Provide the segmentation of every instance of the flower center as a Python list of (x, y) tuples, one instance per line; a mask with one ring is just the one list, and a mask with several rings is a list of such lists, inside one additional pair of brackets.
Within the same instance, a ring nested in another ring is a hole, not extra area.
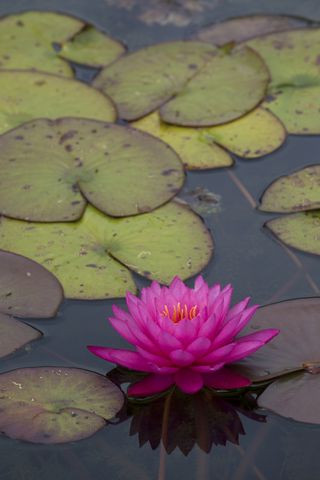
[(185, 303), (183, 307), (182, 307), (180, 303), (180, 302), (175, 305), (174, 304), (171, 315), (167, 305), (164, 306), (164, 309), (161, 314), (162, 316), (167, 317), (172, 320), (173, 323), (177, 323), (185, 319), (191, 320), (197, 316), (198, 312), (198, 306), (196, 305), (192, 306), (189, 310), (187, 305)]

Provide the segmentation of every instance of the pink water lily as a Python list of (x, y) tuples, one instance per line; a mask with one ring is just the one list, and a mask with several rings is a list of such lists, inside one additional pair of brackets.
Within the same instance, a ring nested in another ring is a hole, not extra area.
[(113, 305), (114, 317), (108, 319), (120, 335), (135, 347), (135, 351), (109, 348), (98, 346), (88, 346), (89, 351), (108, 361), (127, 368), (148, 373), (149, 375), (129, 388), (128, 394), (132, 396), (146, 396), (161, 392), (174, 385), (178, 386), (183, 392), (193, 394), (205, 386), (220, 389), (234, 389), (250, 385), (250, 380), (232, 371), (228, 365), (244, 358), (257, 350), (279, 333), (276, 329), (263, 330), (242, 336), (238, 336), (254, 314), (258, 305), (248, 307), (250, 296), (231, 308), (232, 286), (228, 285), (222, 289), (219, 283), (210, 288), (200, 275), (195, 281), (194, 288), (189, 288), (176, 276), (169, 287), (162, 287), (156, 282), (152, 282), (150, 287), (141, 290), (141, 299), (128, 292), (126, 300), (129, 313)]

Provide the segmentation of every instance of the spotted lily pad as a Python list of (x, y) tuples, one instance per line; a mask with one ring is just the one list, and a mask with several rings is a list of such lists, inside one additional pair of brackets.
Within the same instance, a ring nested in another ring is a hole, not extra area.
[(261, 57), (252, 50), (245, 47), (238, 47), (228, 50), (222, 50), (205, 65), (186, 85), (174, 98), (161, 107), (160, 112), (161, 118), (168, 123), (184, 126), (211, 126), (225, 123), (240, 117), (250, 111), (263, 99), (269, 80), (269, 73)]
[(220, 23), (215, 23), (200, 30), (196, 35), (196, 39), (217, 45), (223, 45), (230, 42), (239, 43), (250, 39), (256, 37), (270, 33), (275, 32), (290, 30), (294, 28), (300, 28), (308, 26), (311, 22), (305, 19), (293, 16), (271, 15), (251, 15), (232, 18)]
[(5, 215), (26, 220), (39, 221), (71, 221), (81, 217), (87, 200), (101, 210), (113, 216), (127, 216), (151, 210), (172, 198), (182, 186), (184, 179), (183, 167), (177, 154), (165, 144), (151, 136), (128, 127), (91, 120), (72, 118), (66, 118), (61, 120), (38, 119), (27, 123), (11, 131), (0, 137), (0, 149), (2, 153), (0, 159), (1, 176), (0, 183), (0, 212)]
[(96, 90), (78, 81), (53, 75), (28, 71), (0, 71), (0, 89), (1, 93), (0, 104), (0, 134), (32, 119), (41, 117), (56, 118), (69, 116), (91, 118), (106, 121), (114, 121), (116, 117), (115, 108), (108, 98)]
[(179, 91), (184, 85), (204, 64), (210, 57), (216, 54), (217, 50), (213, 46), (200, 42), (179, 41), (160, 44), (145, 48), (121, 58), (110, 66), (105, 68), (95, 79), (93, 85), (109, 95), (115, 102), (121, 118), (128, 120), (135, 120), (155, 110)]
[(63, 44), (59, 55), (63, 58), (82, 64), (94, 67), (106, 66), (119, 58), (125, 51), (125, 47), (120, 43), (114, 40), (105, 34), (90, 26), (87, 26)]
[(207, 139), (205, 132), (199, 129), (169, 125), (161, 121), (158, 112), (155, 112), (133, 123), (134, 127), (147, 132), (161, 139), (171, 146), (179, 155), (186, 168), (191, 170), (196, 169), (218, 168), (231, 166), (233, 163), (231, 156), (222, 148), (215, 144), (211, 139)]
[(211, 236), (200, 218), (187, 207), (173, 201), (149, 213), (130, 217), (116, 219), (105, 215), (92, 207), (88, 206), (81, 220), (77, 222), (48, 224), (33, 223), (3, 218), (0, 224), (0, 247), (25, 255), (37, 261), (53, 272), (62, 284), (67, 298), (94, 299), (124, 296), (127, 290), (135, 291), (135, 286), (129, 271), (126, 267), (148, 278), (157, 280), (168, 284), (176, 274), (185, 279), (199, 272), (209, 261), (213, 248)]
[(281, 177), (276, 180), (267, 188), (262, 197), (261, 201), (260, 210), (271, 212), (291, 212), (320, 209), (320, 165), (313, 165), (302, 169), (290, 175)]
[(123, 404), (123, 394), (111, 381), (101, 375), (81, 369), (57, 367), (41, 367), (37, 368), (25, 368), (11, 371), (0, 375), (0, 430), (11, 438), (37, 443), (53, 444), (74, 441), (90, 436), (103, 427), (121, 408)]
[(31, 12), (33, 11), (3, 17), (0, 21), (0, 68), (5, 69), (34, 69), (66, 76), (72, 77), (73, 73), (68, 63), (58, 57), (53, 47), (53, 43), (57, 42), (62, 42), (80, 30), (84, 24), (79, 20), (69, 16), (51, 12)]
[(247, 44), (259, 53), (267, 64), (271, 74), (271, 82), (267, 98), (263, 105), (280, 118), (286, 127), (289, 133), (298, 134), (320, 134), (320, 119), (319, 115), (320, 103), (320, 58), (319, 54), (320, 42), (320, 28), (315, 29), (302, 29), (272, 34), (251, 40)]
[(10, 354), (34, 340), (35, 340), (41, 337), (41, 332), (7, 315), (0, 313), (0, 358), (4, 357)]

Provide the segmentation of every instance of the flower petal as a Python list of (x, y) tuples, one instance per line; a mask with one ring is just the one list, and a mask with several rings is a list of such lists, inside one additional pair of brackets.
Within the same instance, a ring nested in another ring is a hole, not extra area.
[(196, 362), (202, 365), (213, 365), (218, 362), (222, 362), (224, 363), (228, 360), (236, 345), (236, 343), (231, 343), (229, 344), (212, 351), (206, 355), (204, 355), (201, 359), (200, 357)]
[(230, 354), (229, 354), (225, 360), (225, 363), (232, 363), (236, 361), (240, 360), (253, 353), (264, 345), (264, 343), (260, 341), (244, 341), (242, 342), (237, 342), (234, 347), (234, 348)]
[(136, 383), (132, 385), (128, 388), (128, 396), (146, 396), (156, 394), (168, 389), (168, 388), (174, 384), (174, 379), (173, 375), (161, 375), (153, 374)]
[(211, 387), (218, 389), (231, 389), (242, 388), (250, 385), (251, 381), (245, 377), (239, 374), (234, 372), (227, 368), (222, 368), (216, 372), (203, 375), (205, 385)]
[(123, 366), (127, 368), (137, 370), (137, 371), (154, 372), (155, 368), (152, 363), (143, 358), (139, 353), (131, 351), (125, 350), (115, 349), (97, 346), (87, 346), (88, 350), (92, 353), (101, 358), (115, 364)]
[(188, 369), (180, 369), (175, 375), (175, 381), (177, 385), (182, 391), (186, 393), (191, 394), (198, 392), (202, 388), (204, 383), (202, 375), (198, 373)]
[(114, 317), (109, 317), (109, 321), (114, 329), (124, 338), (130, 343), (133, 344), (137, 343), (136, 342), (136, 338), (132, 333), (128, 327), (127, 323)]
[(224, 344), (228, 343), (233, 340), (233, 339), (245, 326), (250, 320), (258, 308), (260, 306), (256, 305), (249, 308), (246, 311), (239, 314), (224, 324), (224, 325), (216, 337), (213, 342), (213, 348), (217, 348)]
[(189, 344), (185, 351), (187, 351), (196, 357), (203, 356), (207, 353), (210, 348), (211, 344), (210, 340), (208, 338), (204, 337), (200, 337), (195, 340)]
[(260, 331), (237, 338), (236, 341), (237, 343), (242, 342), (254, 341), (258, 341), (264, 344), (269, 342), (273, 338), (280, 333), (280, 330), (276, 329), (266, 329), (264, 330), (260, 330)]
[(192, 364), (194, 360), (194, 356), (190, 353), (181, 349), (170, 352), (170, 357), (172, 361), (173, 361), (175, 365), (180, 366), (186, 366)]

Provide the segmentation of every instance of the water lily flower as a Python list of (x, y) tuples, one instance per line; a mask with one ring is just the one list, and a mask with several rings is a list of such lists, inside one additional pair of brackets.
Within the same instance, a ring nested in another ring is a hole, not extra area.
[(222, 289), (219, 284), (209, 287), (202, 277), (198, 275), (193, 288), (188, 288), (179, 277), (175, 277), (169, 287), (162, 287), (156, 282), (152, 282), (151, 286), (142, 289), (140, 298), (128, 292), (126, 298), (129, 313), (114, 305), (113, 310), (114, 316), (108, 320), (119, 334), (135, 347), (135, 350), (116, 349), (99, 346), (88, 346), (89, 351), (108, 361), (134, 370), (148, 373), (148, 376), (129, 387), (128, 392), (129, 396), (149, 396), (163, 391), (176, 384), (183, 392), (191, 394), (198, 392), (204, 386), (220, 389), (234, 389), (250, 385), (251, 381), (232, 370), (227, 366), (253, 353), (279, 333), (278, 329), (268, 329), (241, 336), (239, 334), (257, 310), (258, 305), (248, 307), (250, 296), (230, 308), (233, 288), (229, 285)]

